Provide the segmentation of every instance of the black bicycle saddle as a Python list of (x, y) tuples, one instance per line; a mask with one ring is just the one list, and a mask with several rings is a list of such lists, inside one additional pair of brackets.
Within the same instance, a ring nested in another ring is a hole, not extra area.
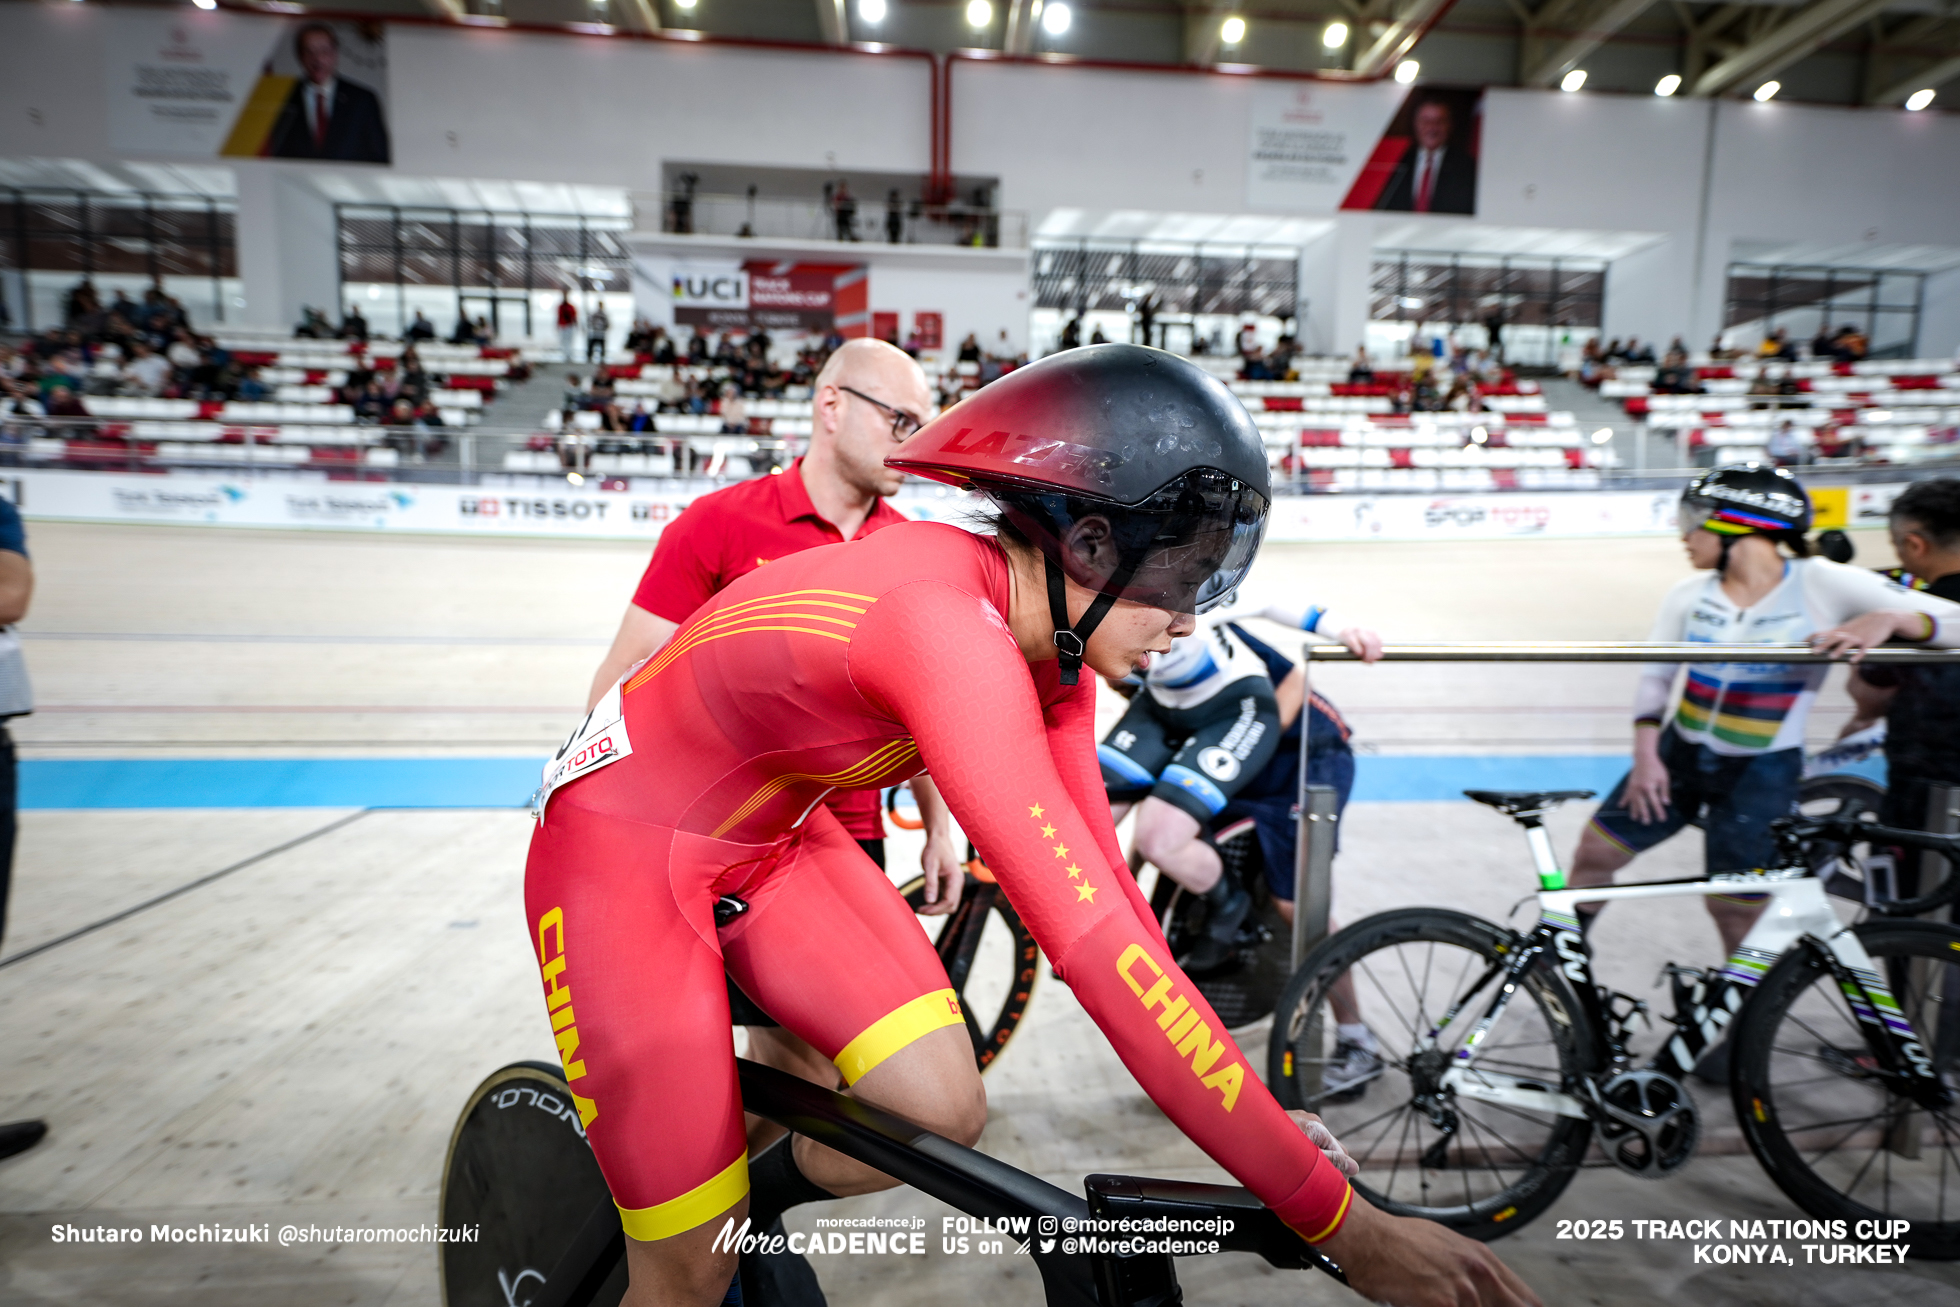
[(1596, 792), (1589, 790), (1525, 791), (1466, 790), (1464, 794), (1473, 801), (1490, 806), (1512, 816), (1525, 812), (1541, 812), (1570, 800), (1590, 799)]

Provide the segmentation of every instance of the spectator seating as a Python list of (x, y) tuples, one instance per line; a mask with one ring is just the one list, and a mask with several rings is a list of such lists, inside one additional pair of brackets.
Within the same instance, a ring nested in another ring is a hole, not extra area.
[[(1621, 368), (1598, 386), (1602, 397), (1621, 400), (1627, 412), (1657, 430), (1685, 432), (1689, 448), (1720, 447), (1728, 458), (1764, 457), (1769, 434), (1786, 421), (1805, 434), (1815, 454), (1893, 463), (1951, 456), (1960, 440), (1960, 375), (1950, 360), (1875, 360), (1856, 363), (1759, 361), (1699, 362), (1696, 371), (1700, 394), (1654, 394), (1652, 368)], [(1790, 393), (1749, 393), (1764, 382)]]

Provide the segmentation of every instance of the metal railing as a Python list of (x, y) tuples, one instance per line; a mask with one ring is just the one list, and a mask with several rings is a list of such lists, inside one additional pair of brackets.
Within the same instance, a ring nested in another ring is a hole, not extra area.
[[(1806, 645), (1603, 642), (1472, 642), (1464, 643), (1415, 643), (1384, 645), (1382, 662), (1439, 663), (1750, 663), (1825, 664), (1848, 662), (1846, 655), (1821, 653)], [(1306, 784), (1308, 769), (1307, 733), (1302, 731), (1300, 813), (1296, 846), (1296, 908), (1293, 925), (1291, 966), (1297, 971), (1308, 952), (1326, 937), (1331, 906), (1331, 874), (1337, 827), (1335, 792), (1331, 787)], [(1864, 651), (1863, 663), (1890, 666), (1960, 663), (1960, 651), (1883, 646)], [(1302, 651), (1303, 704), (1310, 692), (1313, 664), (1363, 661), (1343, 645), (1308, 643)]]

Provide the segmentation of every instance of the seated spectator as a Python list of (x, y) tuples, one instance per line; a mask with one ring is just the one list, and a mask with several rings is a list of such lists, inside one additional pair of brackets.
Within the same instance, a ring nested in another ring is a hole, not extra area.
[(1731, 360), (1741, 357), (1743, 351), (1725, 346), (1722, 335), (1718, 332), (1712, 341), (1709, 351), (1711, 361), (1720, 361)]
[(981, 349), (975, 333), (969, 332), (959, 346), (956, 358), (959, 363), (976, 363), (980, 361)]
[(1806, 444), (1792, 421), (1786, 419), (1778, 425), (1767, 442), (1767, 451), (1777, 466), (1803, 465), (1809, 461)]
[(1651, 345), (1642, 343), (1635, 338), (1630, 337), (1625, 348), (1624, 357), (1629, 364), (1651, 365), (1655, 363), (1655, 355)]
[(569, 413), (582, 410), (587, 404), (589, 396), (578, 374), (567, 374), (566, 381), (567, 385), (561, 404), (562, 411)]
[(479, 315), (476, 321), (473, 336), (474, 343), (485, 348), (495, 345), (495, 332), (486, 315)]
[(726, 434), (747, 434), (749, 421), (747, 407), (738, 389), (731, 382), (724, 390), (719, 406), (722, 431)]
[(656, 327), (656, 337), (652, 351), (653, 363), (671, 366), (677, 363), (678, 357), (675, 342), (662, 331)]
[(1837, 332), (1835, 344), (1835, 356), (1839, 362), (1852, 363), (1864, 360), (1868, 352), (1868, 338), (1855, 325), (1847, 324)]
[(336, 334), (322, 311), (309, 306), (302, 306), (302, 320), (293, 333), (297, 338), (332, 339)]
[(1368, 385), (1374, 383), (1375, 377), (1370, 358), (1364, 345), (1357, 348), (1347, 376), (1347, 384), (1356, 385)]
[(249, 402), (261, 401), (271, 397), (271, 393), (261, 380), (258, 367), (251, 367), (244, 370), (238, 381), (236, 388), (236, 399)]
[(475, 326), (467, 314), (459, 310), (459, 316), (446, 343), (456, 345), (466, 345), (474, 342)]
[(412, 322), (403, 331), (402, 338), (404, 342), (429, 341), (436, 337), (436, 329), (420, 309), (416, 309)]
[(125, 392), (135, 396), (156, 397), (161, 395), (170, 378), (171, 364), (169, 360), (152, 349), (147, 342), (136, 340), (131, 347), (131, 356), (120, 371)]
[(656, 430), (653, 415), (648, 412), (644, 400), (636, 402), (633, 412), (628, 417), (626, 428), (629, 432), (640, 433), (652, 432)]
[(1666, 394), (1683, 394), (1700, 393), (1701, 389), (1694, 369), (1689, 365), (1684, 351), (1678, 348), (1670, 348), (1656, 374), (1652, 388), (1655, 393)]
[(1788, 338), (1787, 329), (1778, 328), (1765, 336), (1758, 349), (1758, 357), (1764, 359), (1777, 359), (1794, 360), (1796, 356), (1795, 346)]
[(89, 414), (74, 389), (65, 384), (57, 383), (47, 388), (42, 402), (47, 416), (57, 418), (87, 418)]
[(357, 306), (350, 305), (345, 312), (338, 335), (342, 339), (351, 340), (365, 343), (369, 337), (368, 323)]
[(692, 330), (686, 350), (686, 361), (691, 364), (701, 364), (707, 361), (710, 351), (709, 342), (697, 325)]

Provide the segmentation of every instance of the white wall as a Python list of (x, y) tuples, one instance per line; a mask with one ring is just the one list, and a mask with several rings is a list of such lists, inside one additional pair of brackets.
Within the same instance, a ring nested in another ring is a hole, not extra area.
[[(1607, 332), (1704, 344), (1719, 317), (1728, 251), (1736, 240), (1960, 244), (1960, 116), (1945, 114), (1494, 89), (1486, 96), (1480, 221), (1506, 226), (1654, 232), (1663, 238), (1613, 273)], [(497, 178), (657, 188), (662, 160), (693, 158), (774, 166), (927, 171), (930, 161), (930, 67), (920, 59), (397, 25), (389, 29), (396, 173), (413, 176)], [(1001, 178), (1000, 204), (1040, 219), (1056, 208), (1226, 215), (1245, 214), (1251, 78), (960, 61), (953, 69), (953, 169)], [(108, 146), (102, 49), (115, 9), (79, 4), (0, 4), (0, 156), (115, 160)], [(1348, 351), (1366, 318), (1366, 215), (1343, 215), (1335, 237), (1314, 242), (1302, 257), (1314, 347)], [(246, 235), (254, 315), (269, 295), (280, 319), (319, 296), (315, 222), (292, 223), (284, 209), (275, 248)], [(947, 286), (946, 301), (970, 298), (984, 336), (1001, 310), (991, 290), (970, 296)], [(1942, 321), (1955, 285), (1947, 278), (1928, 301), (1928, 321)], [(330, 187), (335, 170), (300, 166), (295, 173)], [(284, 194), (276, 186), (244, 180), (247, 195)], [(271, 21), (229, 11), (206, 19), (244, 23)]]
[(238, 191), (238, 264), (246, 303), (242, 320), (256, 327), (290, 327), (301, 320), (303, 305), (318, 308), (337, 324), (346, 305), (339, 302), (337, 235), (332, 202), (309, 184), (300, 166), (254, 161), (240, 163), (235, 169)]
[(1030, 304), (1026, 268), (956, 269), (884, 266), (873, 262), (870, 271), (870, 311), (899, 313), (901, 340), (912, 330), (914, 314), (922, 309), (944, 314), (944, 357), (951, 360), (967, 333), (974, 332), (984, 350), (997, 351), (999, 332), (1005, 328), (1015, 354), (1026, 350)]

